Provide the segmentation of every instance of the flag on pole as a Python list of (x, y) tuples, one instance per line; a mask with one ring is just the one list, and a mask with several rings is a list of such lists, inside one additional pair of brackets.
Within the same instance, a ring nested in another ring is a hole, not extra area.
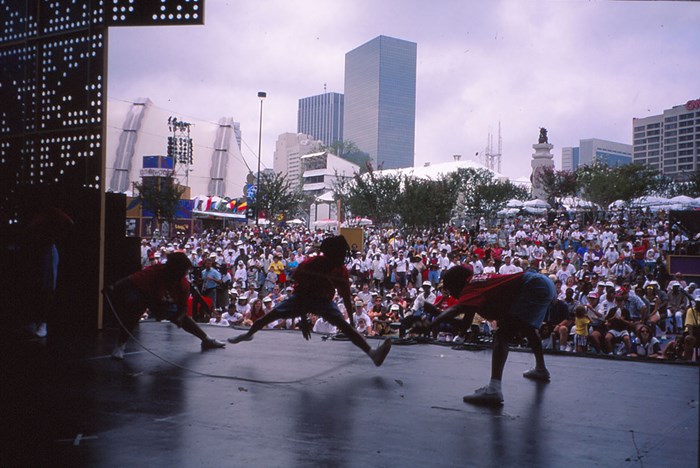
[(209, 197), (206, 204), (204, 212), (205, 211), (209, 211), (211, 207), (212, 201), (212, 197)]
[(236, 205), (236, 200), (231, 200), (229, 203), (229, 210), (233, 211), (235, 209)]
[(247, 203), (248, 202), (244, 201), (238, 205), (237, 211), (244, 211), (247, 207)]

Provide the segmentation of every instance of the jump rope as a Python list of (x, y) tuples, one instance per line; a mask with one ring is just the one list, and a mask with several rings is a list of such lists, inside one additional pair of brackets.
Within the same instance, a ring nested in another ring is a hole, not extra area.
[(355, 358), (313, 375), (294, 380), (265, 380), (255, 379), (230, 375), (213, 374), (199, 371), (179, 364), (168, 359), (154, 352), (137, 339), (124, 324), (118, 314), (112, 302), (108, 291), (102, 289), (102, 292), (112, 313), (118, 322), (121, 328), (125, 330), (129, 337), (144, 350), (158, 359), (174, 367), (204, 377), (232, 380), (254, 383), (265, 384), (294, 384), (317, 378), (336, 371), (355, 361), (360, 358)]

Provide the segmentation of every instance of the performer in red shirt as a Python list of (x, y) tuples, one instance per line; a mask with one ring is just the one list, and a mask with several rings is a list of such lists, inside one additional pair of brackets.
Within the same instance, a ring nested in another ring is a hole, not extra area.
[(190, 285), (186, 275), (193, 265), (183, 252), (175, 252), (168, 255), (166, 263), (153, 265), (135, 273), (117, 282), (105, 291), (108, 302), (120, 319), (122, 327), (116, 347), (112, 353), (112, 358), (123, 360), (125, 347), (131, 333), (147, 308), (160, 320), (167, 319), (201, 340), (202, 350), (226, 347), (224, 343), (208, 336), (187, 313), (187, 304), (190, 293)]
[(432, 323), (433, 327), (464, 313), (466, 322), (471, 323), (476, 312), (489, 321), (497, 321), (498, 328), (494, 336), (494, 348), (492, 358), (491, 380), (488, 386), (478, 389), (474, 394), (463, 397), (465, 402), (477, 404), (502, 404), (503, 400), (501, 385), (503, 370), (507, 359), (509, 339), (519, 333), (523, 333), (532, 349), (535, 356), (536, 363), (535, 367), (524, 373), (524, 377), (536, 380), (549, 381), (549, 373), (545, 366), (541, 342), (538, 332), (549, 306), (556, 296), (554, 285), (548, 277), (532, 271), (507, 275), (488, 274), (472, 275), (471, 269), (461, 266), (455, 266), (446, 272), (443, 285), (457, 299), (456, 303), (438, 315)]
[(300, 327), (307, 341), (310, 336), (310, 325), (306, 319), (307, 313), (314, 313), (335, 326), (357, 346), (370, 356), (376, 366), (380, 366), (389, 352), (392, 340), (387, 339), (376, 349), (372, 349), (365, 339), (357, 332), (352, 324), (347, 322), (333, 300), (337, 289), (352, 323), (353, 308), (348, 271), (344, 264), (345, 257), (349, 254), (350, 248), (344, 236), (329, 237), (323, 241), (320, 248), (323, 255), (308, 258), (299, 265), (294, 273), (292, 280), (295, 284), (294, 292), (268, 314), (255, 322), (247, 333), (228, 339), (231, 344), (252, 340), (254, 334), (268, 324), (280, 319), (303, 318)]

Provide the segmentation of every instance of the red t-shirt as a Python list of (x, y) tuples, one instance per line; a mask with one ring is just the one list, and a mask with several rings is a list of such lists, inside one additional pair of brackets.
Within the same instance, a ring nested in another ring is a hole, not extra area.
[(503, 316), (511, 307), (520, 292), (523, 281), (524, 273), (518, 273), (509, 275), (489, 274), (485, 274), (473, 275), (466, 286), (462, 290), (456, 303), (476, 310), (480, 315), (488, 320), (500, 320)]
[(322, 256), (311, 257), (303, 261), (297, 268), (293, 275), (292, 279), (295, 283), (295, 293), (297, 293), (312, 297), (319, 297), (332, 300), (337, 289), (340, 296), (344, 298), (351, 298), (348, 269), (343, 265), (333, 265), (327, 257)]
[(190, 291), (190, 283), (184, 275), (178, 282), (166, 281), (165, 270), (165, 264), (159, 264), (148, 267), (129, 276), (130, 280), (135, 287), (147, 295), (151, 301), (162, 304), (169, 303), (177, 304), (178, 308), (186, 309)]

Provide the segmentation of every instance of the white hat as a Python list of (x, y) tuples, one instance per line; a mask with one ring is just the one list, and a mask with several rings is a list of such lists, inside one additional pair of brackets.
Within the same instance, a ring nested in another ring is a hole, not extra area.
[(390, 310), (394, 311), (396, 310), (400, 310), (400, 306), (397, 304), (392, 304), (392, 307), (391, 305)]
[(429, 281), (424, 281), (422, 284), (422, 286), (427, 286), (432, 287), (432, 283)]
[(265, 297), (262, 301), (263, 303), (267, 303), (272, 302), (272, 299), (269, 297)]
[(669, 283), (669, 287), (673, 287), (672, 288), (677, 286), (680, 287), (680, 283), (677, 281), (672, 281)]

